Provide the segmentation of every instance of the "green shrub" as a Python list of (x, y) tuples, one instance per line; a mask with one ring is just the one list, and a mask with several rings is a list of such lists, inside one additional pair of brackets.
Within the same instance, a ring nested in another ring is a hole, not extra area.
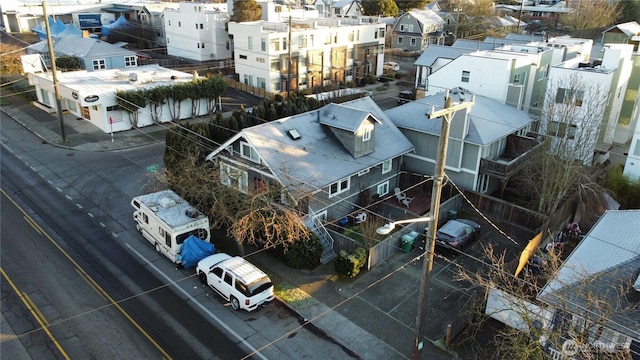
[(345, 275), (352, 278), (358, 275), (360, 270), (365, 264), (367, 260), (367, 254), (365, 248), (357, 248), (353, 253), (349, 253), (344, 250), (340, 251), (335, 263), (336, 271), (340, 274)]
[(273, 255), (279, 258), (288, 266), (295, 269), (306, 269), (311, 270), (318, 266), (323, 252), (323, 246), (319, 238), (314, 234), (312, 234), (308, 240), (300, 240), (288, 245), (286, 252), (284, 251), (284, 247), (280, 245), (272, 251)]

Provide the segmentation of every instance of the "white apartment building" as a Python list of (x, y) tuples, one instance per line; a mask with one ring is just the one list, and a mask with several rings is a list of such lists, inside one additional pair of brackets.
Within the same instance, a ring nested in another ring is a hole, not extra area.
[(290, 29), (288, 19), (281, 22), (272, 22), (262, 21), (238, 23), (230, 22), (228, 31), (233, 42), (235, 66), (236, 73), (240, 82), (272, 92), (294, 91), (336, 83), (343, 83), (351, 81), (358, 83), (371, 76), (376, 77), (382, 74), (382, 65), (384, 60), (385, 34), (385, 24), (378, 21), (377, 17), (362, 17), (358, 18), (340, 18), (292, 19)]
[[(551, 67), (548, 84), (551, 92), (546, 100), (561, 104), (569, 103), (578, 109), (572, 116), (572, 124), (559, 124), (557, 136), (569, 136), (581, 144), (574, 144), (584, 149), (576, 160), (582, 160), (586, 164), (601, 163), (607, 160), (614, 141), (616, 128), (633, 65), (632, 61), (633, 45), (625, 44), (605, 44), (599, 58), (593, 58), (588, 62), (582, 61), (580, 57), (569, 60)], [(591, 119), (596, 113), (603, 118), (596, 124)], [(541, 129), (548, 134), (554, 135), (554, 130), (551, 128)], [(546, 126), (543, 122), (542, 126), (554, 127), (553, 123)], [(589, 132), (589, 136), (584, 136), (585, 132)], [(596, 125), (600, 129), (592, 129)]]
[(498, 49), (470, 52), (471, 53), (454, 54), (454, 58), (444, 64), (440, 63), (436, 69), (417, 70), (416, 79), (419, 90), (424, 90), (425, 96), (447, 89), (459, 87), (478, 95), (484, 96), (526, 111), (536, 112), (543, 102), (547, 79), (553, 53), (551, 49), (532, 45), (508, 45)]
[(166, 33), (167, 54), (174, 56), (199, 61), (222, 60), (231, 58), (232, 54), (228, 36), (225, 25), (229, 20), (226, 4), (200, 3), (180, 3), (178, 9), (164, 9), (164, 26)]

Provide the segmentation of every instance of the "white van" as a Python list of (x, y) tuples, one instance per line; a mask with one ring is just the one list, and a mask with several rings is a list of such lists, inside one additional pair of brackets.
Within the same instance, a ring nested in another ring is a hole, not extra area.
[(243, 309), (247, 311), (252, 311), (256, 309), (261, 305), (274, 300), (274, 287), (268, 275), (254, 265), (247, 261), (241, 257), (231, 257), (230, 255), (221, 253), (208, 256), (199, 262), (196, 268), (196, 273), (203, 283), (209, 286), (216, 292), (226, 300), (230, 301), (231, 307), (235, 310)]

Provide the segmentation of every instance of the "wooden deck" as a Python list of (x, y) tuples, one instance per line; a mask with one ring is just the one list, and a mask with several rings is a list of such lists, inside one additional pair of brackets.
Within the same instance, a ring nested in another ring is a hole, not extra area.
[[(431, 199), (431, 194), (423, 192), (419, 189), (411, 189), (407, 190), (401, 189), (409, 198), (413, 198), (409, 205), (408, 210), (413, 213), (420, 216), (425, 214), (430, 211)], [(391, 196), (385, 200), (387, 204), (405, 209), (407, 207), (400, 202), (399, 202), (395, 196)]]

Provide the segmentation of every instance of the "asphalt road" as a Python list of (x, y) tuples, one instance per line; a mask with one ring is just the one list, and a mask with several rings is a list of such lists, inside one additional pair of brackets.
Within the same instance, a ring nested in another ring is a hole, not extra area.
[[(18, 300), (19, 294), (34, 285), (25, 270), (39, 266), (38, 262), (57, 265), (60, 269), (40, 269), (42, 277), (34, 283), (51, 282), (45, 302), (35, 295), (34, 305), (49, 319), (59, 322), (65, 319), (77, 319), (81, 324), (88, 309), (92, 308), (98, 314), (105, 305), (113, 311), (108, 318), (131, 317), (132, 321), (113, 322), (110, 326), (97, 324), (93, 333), (80, 341), (65, 341), (63, 349), (75, 358), (102, 358), (100, 348), (111, 333), (122, 333), (125, 339), (134, 343), (141, 337), (150, 342), (139, 349), (149, 348), (166, 358), (211, 359), (338, 359), (353, 358), (344, 348), (309, 328), (300, 326), (301, 322), (289, 309), (274, 301), (256, 313), (233, 312), (225, 302), (197, 280), (192, 270), (179, 269), (158, 253), (143, 239), (135, 228), (130, 201), (133, 196), (158, 189), (157, 174), (161, 170), (164, 144), (151, 145), (133, 150), (109, 152), (85, 152), (58, 148), (39, 141), (34, 135), (3, 116), (1, 131), (2, 135), (1, 164), (2, 189), (24, 209), (32, 221), (18, 221), (9, 216), (2, 216), (2, 262), (7, 264), (7, 279), (15, 279), (17, 291), (9, 288), (6, 278), (1, 282), (4, 323), (19, 335), (14, 340), (29, 353), (41, 355), (40, 344), (46, 344), (52, 354), (56, 351), (54, 340), (38, 331), (31, 333), (39, 339), (29, 337), (27, 333), (39, 325)], [(12, 248), (23, 244), (12, 235), (12, 228), (35, 226), (43, 229), (53, 241), (40, 234), (39, 241), (48, 240), (50, 244), (34, 252), (46, 259), (62, 255), (66, 261), (47, 261), (23, 254), (33, 252)], [(116, 358), (149, 358), (149, 356), (128, 356), (127, 346), (112, 348)], [(62, 326), (65, 339), (79, 338), (72, 327)], [(82, 302), (82, 306), (66, 301), (70, 298)], [(70, 256), (57, 254), (58, 247)], [(114, 301), (123, 309), (115, 312)], [(5, 340), (0, 346), (6, 350), (9, 345)], [(68, 288), (84, 293), (74, 295)], [(19, 326), (29, 321), (30, 327)], [(8, 264), (18, 264), (17, 269)]]

